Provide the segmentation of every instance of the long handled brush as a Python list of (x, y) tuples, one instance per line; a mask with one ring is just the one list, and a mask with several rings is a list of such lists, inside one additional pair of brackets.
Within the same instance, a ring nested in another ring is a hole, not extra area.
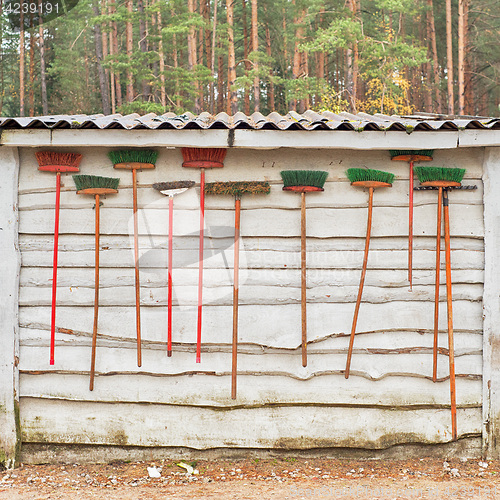
[(138, 222), (137, 205), (137, 170), (150, 169), (155, 168), (158, 152), (153, 150), (146, 150), (138, 149), (136, 150), (126, 150), (110, 151), (108, 155), (113, 164), (115, 169), (124, 169), (132, 171), (133, 194), (134, 238), (134, 255), (135, 277), (136, 309), (136, 325), (137, 347), (137, 365), (140, 367), (142, 363), (141, 346), (141, 330), (140, 307), (140, 291), (139, 268)]
[(394, 180), (394, 174), (378, 170), (368, 169), (351, 168), (347, 170), (346, 174), (352, 186), (367, 188), (369, 189), (368, 216), (363, 265), (358, 292), (354, 315), (351, 330), (346, 367), (345, 374), (346, 379), (349, 377), (352, 354), (357, 322), (365, 279), (367, 267), (369, 249), (372, 221), (373, 199), (374, 189), (384, 187), (391, 187)]
[(90, 391), (94, 389), (95, 366), (98, 323), (99, 293), (99, 251), (100, 245), (99, 241), (100, 237), (100, 196), (108, 194), (113, 194), (118, 192), (117, 188), (119, 183), (119, 178), (112, 178), (88, 175), (74, 175), (73, 177), (77, 190), (77, 194), (93, 195), (95, 199), (95, 281), (94, 314), (91, 361), (90, 378)]
[(449, 209), (448, 190), (460, 187), (466, 169), (434, 167), (416, 167), (415, 171), (422, 186), (437, 188), (438, 192), (437, 226), (436, 247), (435, 303), (434, 308), (434, 331), (433, 354), (433, 381), (437, 381), (437, 364), (438, 338), (440, 267), (441, 225), (442, 212), (441, 203), (443, 204), (444, 210), (445, 252), (446, 276), (447, 302), (448, 340), (450, 383), (450, 392), (452, 423), (452, 439), (457, 440), (455, 373), (454, 352), (453, 322), (452, 301), (451, 258), (449, 216)]
[(323, 187), (329, 172), (321, 171), (301, 170), (280, 171), (284, 184), (283, 190), (295, 192), (301, 194), (301, 314), (302, 336), (301, 345), (302, 343), (302, 365), (307, 367), (307, 313), (306, 308), (307, 298), (306, 259), (306, 201), (305, 194), (308, 192), (315, 192), (324, 191)]
[(59, 229), (60, 194), (61, 182), (61, 173), (78, 172), (82, 155), (75, 153), (61, 153), (49, 151), (41, 151), (35, 153), (39, 166), (38, 171), (56, 172), (56, 189), (55, 212), (54, 246), (53, 255), (52, 303), (51, 308), (51, 326), (50, 349), (50, 365), (54, 365), (55, 345), (56, 296), (57, 288), (58, 243)]
[(200, 168), (200, 225), (199, 236), (200, 240), (199, 247), (199, 270), (198, 293), (198, 309), (197, 332), (197, 339), (196, 362), (201, 363), (201, 343), (202, 321), (203, 268), (204, 248), (204, 221), (205, 199), (205, 169), (210, 168), (222, 168), (224, 165), (224, 161), (227, 149), (222, 148), (182, 148), (183, 162), (182, 166), (188, 168)]
[(233, 327), (232, 350), (232, 378), (231, 395), (232, 399), (236, 399), (237, 385), (236, 387), (237, 367), (238, 333), (238, 306), (239, 284), (239, 249), (240, 227), (240, 219), (241, 197), (245, 194), (269, 194), (270, 190), (270, 185), (266, 182), (219, 182), (206, 184), (205, 189), (205, 194), (222, 195), (233, 195), (235, 198), (235, 223), (234, 246), (234, 267), (233, 290)]
[(184, 192), (195, 184), (194, 181), (177, 181), (175, 182), (162, 182), (153, 184), (153, 188), (159, 191), (163, 194), (169, 197), (169, 212), (168, 267), (168, 322), (167, 345), (167, 356), (172, 356), (172, 315), (173, 297), (172, 276), (173, 237), (173, 199), (175, 195), (180, 194)]
[(396, 161), (404, 161), (409, 163), (409, 214), (408, 259), (408, 276), (410, 291), (412, 288), (413, 249), (413, 195), (414, 173), (414, 162), (430, 161), (432, 160), (433, 150), (390, 150), (391, 160)]

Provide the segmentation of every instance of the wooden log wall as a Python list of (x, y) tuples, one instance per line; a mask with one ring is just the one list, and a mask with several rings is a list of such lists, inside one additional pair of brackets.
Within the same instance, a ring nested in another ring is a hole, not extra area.
[[(138, 173), (143, 359), (142, 368), (136, 366), (131, 173), (113, 169), (105, 148), (82, 147), (81, 173), (120, 177), (119, 195), (105, 197), (101, 211), (101, 294), (95, 389), (88, 390), (93, 312), (94, 218), (93, 197), (77, 196), (71, 176), (62, 176), (56, 351), (55, 366), (49, 366), (49, 352), (55, 176), (38, 171), (33, 149), (21, 148), (19, 205), (22, 263), (20, 297), (20, 413), (24, 443), (186, 447), (200, 450), (214, 448), (300, 449), (340, 447), (378, 449), (406, 443), (438, 444), (451, 441), (447, 347), (444, 260), (442, 256), (441, 322), (438, 382), (432, 382), (436, 192), (415, 192), (414, 288), (409, 292), (407, 278), (408, 165), (392, 161), (386, 151), (312, 150), (228, 150), (224, 169), (207, 170), (207, 181), (268, 180), (271, 184), (270, 196), (247, 196), (242, 199), (238, 398), (232, 401), (230, 390), (232, 318), (232, 286), (234, 198), (207, 196), (202, 362), (195, 364), (199, 185), (174, 199), (174, 350), (172, 358), (166, 357), (168, 199), (151, 188), (154, 181), (199, 180), (199, 170), (183, 169), (180, 149), (161, 149), (156, 169)], [(450, 194), (452, 265), (459, 438), (481, 437), (482, 307), (484, 257), (482, 154), (472, 149), (436, 151), (433, 165), (467, 168), (464, 183), (478, 185), (476, 191), (455, 191)], [(301, 366), (300, 287), (300, 196), (282, 190), (280, 171), (286, 169), (318, 169), (330, 172), (323, 192), (307, 195), (308, 295), (308, 367)], [(344, 379), (347, 347), (363, 256), (368, 194), (362, 189), (351, 187), (344, 172), (351, 167), (369, 167), (396, 173), (394, 187), (375, 191), (372, 242), (349, 380)]]

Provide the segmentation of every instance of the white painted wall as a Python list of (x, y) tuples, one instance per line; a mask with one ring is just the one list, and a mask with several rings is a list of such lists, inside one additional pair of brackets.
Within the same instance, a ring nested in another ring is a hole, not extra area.
[[(90, 444), (208, 448), (313, 448), (336, 447), (378, 449), (405, 443), (445, 443), (451, 440), (446, 344), (444, 255), (438, 383), (432, 383), (432, 349), (436, 192), (415, 192), (414, 290), (409, 292), (406, 279), (408, 168), (405, 163), (391, 162), (388, 152), (314, 149), (228, 150), (224, 168), (206, 172), (207, 181), (266, 180), (272, 184), (271, 195), (242, 198), (238, 400), (230, 400), (232, 300), (232, 232), (234, 201), (229, 197), (206, 197), (206, 248), (202, 364), (195, 363), (199, 186), (174, 199), (174, 354), (166, 357), (167, 283), (166, 271), (168, 200), (150, 187), (154, 181), (199, 180), (198, 170), (183, 169), (180, 149), (161, 149), (156, 170), (139, 172), (143, 362), (141, 369), (135, 363), (134, 289), (131, 172), (113, 169), (103, 147), (71, 148), (83, 154), (81, 173), (120, 177), (119, 195), (107, 197), (101, 210), (101, 298), (95, 391), (88, 390), (93, 309), (94, 221), (93, 198), (76, 196), (72, 179), (64, 175), (61, 207), (56, 365), (49, 366), (51, 278), (55, 180), (53, 174), (38, 172), (33, 148), (21, 148), (19, 202), (22, 261), (20, 297), (20, 398), (23, 443)], [(434, 165), (467, 168), (465, 184), (477, 184), (478, 190), (450, 193), (459, 437), (481, 437), (482, 427), (484, 230), (483, 215), (483, 149), (466, 148), (435, 151)], [(300, 354), (300, 223), (299, 196), (281, 191), (280, 169), (326, 169), (329, 173), (324, 192), (307, 195), (309, 364), (303, 369)], [(393, 187), (376, 191), (371, 252), (349, 381), (343, 373), (363, 254), (368, 193), (348, 185), (345, 169), (364, 166), (394, 172), (398, 178)]]
[(0, 295), (0, 337), (1, 343), (0, 356), (0, 463), (10, 467), (14, 466), (19, 454), (18, 411), (18, 385), (19, 381), (18, 364), (19, 359), (18, 344), (19, 340), (18, 323), (18, 304), (20, 261), (20, 254), (18, 244), (18, 182), (19, 162), (17, 148), (4, 147), (0, 149), (0, 166), (2, 174), (2, 181), (0, 185), (0, 274), (1, 278)]

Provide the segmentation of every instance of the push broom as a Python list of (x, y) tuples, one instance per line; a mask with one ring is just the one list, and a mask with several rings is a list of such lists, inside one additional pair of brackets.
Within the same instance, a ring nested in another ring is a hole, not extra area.
[(159, 191), (163, 194), (169, 197), (169, 216), (168, 249), (168, 313), (167, 354), (168, 357), (172, 356), (172, 313), (173, 299), (172, 276), (173, 238), (173, 199), (175, 195), (180, 194), (184, 192), (195, 184), (194, 181), (177, 181), (175, 182), (162, 182), (153, 184), (153, 188)]
[(226, 148), (182, 148), (183, 162), (182, 166), (188, 168), (199, 168), (201, 173), (200, 176), (200, 211), (199, 252), (199, 271), (198, 296), (197, 342), (196, 359), (197, 364), (201, 362), (201, 343), (202, 321), (203, 268), (204, 248), (204, 220), (205, 198), (205, 169), (210, 168), (222, 168), (224, 165), (224, 161), (226, 154)]
[(100, 196), (108, 194), (113, 194), (118, 192), (117, 188), (119, 183), (119, 178), (112, 178), (88, 175), (74, 175), (73, 177), (77, 190), (77, 194), (93, 195), (95, 199), (95, 281), (94, 314), (91, 361), (90, 378), (90, 391), (94, 389), (95, 366), (98, 323), (99, 293), (99, 249), (100, 245), (99, 241), (100, 233)]
[(137, 346), (137, 365), (140, 367), (142, 363), (141, 346), (141, 330), (140, 307), (140, 291), (139, 268), (138, 222), (137, 205), (137, 170), (154, 169), (158, 152), (153, 150), (144, 150), (139, 149), (135, 150), (126, 150), (110, 151), (108, 155), (113, 164), (116, 169), (132, 170), (133, 196), (134, 236), (134, 255), (135, 277), (136, 309), (136, 324)]
[(54, 246), (53, 257), (52, 301), (51, 310), (51, 326), (50, 349), (50, 365), (54, 365), (55, 345), (56, 296), (57, 288), (58, 245), (59, 229), (60, 194), (61, 182), (61, 173), (78, 172), (82, 155), (75, 153), (61, 153), (49, 151), (40, 151), (35, 154), (39, 166), (38, 170), (52, 172), (56, 172), (56, 189), (55, 212)]
[(238, 330), (238, 305), (239, 283), (239, 249), (240, 227), (240, 219), (241, 197), (245, 194), (269, 194), (270, 190), (270, 186), (268, 182), (247, 181), (248, 182), (219, 182), (206, 184), (205, 189), (205, 193), (211, 195), (232, 195), (235, 199), (235, 222), (234, 245), (234, 267), (233, 290), (233, 326), (232, 349), (232, 366), (231, 395), (232, 399), (236, 399), (237, 385), (236, 386), (237, 370)]
[(433, 369), (433, 382), (437, 380), (438, 325), (439, 315), (440, 258), (442, 213), (441, 202), (443, 206), (444, 217), (445, 251), (447, 306), (448, 348), (449, 354), (450, 392), (452, 427), (452, 439), (457, 440), (456, 400), (453, 324), (451, 266), (451, 252), (449, 218), (449, 207), (448, 190), (461, 187), (461, 182), (465, 173), (465, 169), (455, 168), (427, 167), (416, 167), (415, 170), (422, 186), (438, 189), (437, 221), (436, 254), (435, 296), (434, 315)]
[(360, 281), (355, 309), (351, 330), (345, 374), (345, 379), (349, 378), (351, 361), (355, 334), (360, 305), (362, 296), (367, 267), (372, 222), (373, 198), (374, 188), (391, 187), (395, 176), (394, 174), (382, 171), (370, 169), (351, 168), (347, 170), (346, 174), (352, 186), (369, 188), (368, 214), (363, 266)]
[(433, 150), (390, 150), (391, 160), (396, 161), (404, 161), (409, 163), (409, 222), (408, 245), (408, 277), (410, 290), (412, 290), (412, 279), (413, 257), (413, 195), (414, 173), (414, 162), (431, 161), (433, 158)]
[(315, 192), (324, 191), (323, 187), (329, 172), (322, 171), (306, 170), (290, 170), (280, 172), (284, 185), (283, 190), (299, 193), (301, 194), (301, 318), (302, 338), (301, 342), (302, 346), (302, 367), (307, 366), (307, 318), (306, 305), (307, 301), (306, 266), (306, 201), (305, 194), (308, 192)]

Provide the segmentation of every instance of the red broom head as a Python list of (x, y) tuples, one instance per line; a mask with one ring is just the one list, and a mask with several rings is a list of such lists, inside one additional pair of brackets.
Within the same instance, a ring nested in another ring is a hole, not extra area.
[(224, 166), (223, 162), (227, 151), (225, 148), (182, 148), (182, 153), (184, 160), (182, 167), (205, 168), (219, 168)]
[(82, 156), (81, 154), (73, 153), (64, 153), (48, 151), (41, 151), (35, 153), (39, 166), (39, 170), (43, 171), (60, 172), (79, 172), (79, 166)]

